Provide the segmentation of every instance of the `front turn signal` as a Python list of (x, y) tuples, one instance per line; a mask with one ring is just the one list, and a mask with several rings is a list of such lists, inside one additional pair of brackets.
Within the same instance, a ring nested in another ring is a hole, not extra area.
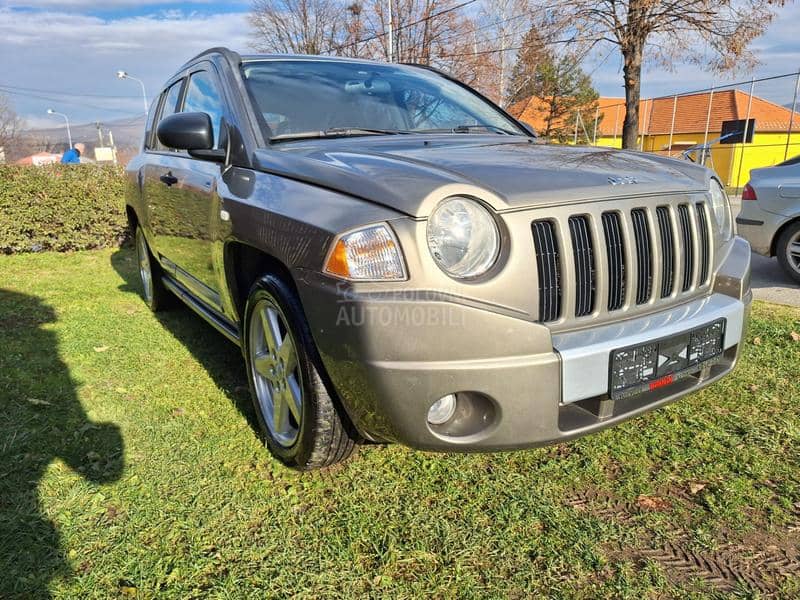
[(399, 281), (407, 279), (405, 265), (399, 243), (387, 224), (369, 226), (343, 234), (335, 240), (325, 260), (324, 271), (329, 274), (344, 279), (358, 281)]

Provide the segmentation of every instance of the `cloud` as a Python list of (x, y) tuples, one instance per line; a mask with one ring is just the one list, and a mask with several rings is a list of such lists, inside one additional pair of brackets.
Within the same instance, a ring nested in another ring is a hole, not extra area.
[(40, 116), (48, 107), (60, 102), (75, 122), (101, 120), (136, 114), (142, 110), (138, 87), (134, 81), (120, 81), (115, 76), (116, 71), (122, 69), (143, 80), (150, 98), (155, 95), (166, 78), (191, 57), (208, 48), (221, 45), (236, 49), (247, 49), (248, 29), (245, 12), (208, 15), (178, 13), (110, 19), (87, 15), (51, 11), (31, 12), (0, 8), (0, 56), (4, 56), (3, 75), (0, 84), (40, 90), (53, 90), (79, 94), (131, 96), (127, 98), (83, 98), (37, 93), (45, 98), (11, 95), (17, 110), (24, 116)]
[[(62, 10), (77, 9), (112, 10), (121, 8), (136, 7), (147, 5), (162, 5), (175, 4), (167, 0), (107, 0), (103, 1), (95, 0), (28, 0), (23, 3), (15, 0), (1, 0), (0, 6), (11, 8), (34, 9), (46, 9), (57, 8)], [(182, 0), (181, 4), (210, 4), (215, 0)]]

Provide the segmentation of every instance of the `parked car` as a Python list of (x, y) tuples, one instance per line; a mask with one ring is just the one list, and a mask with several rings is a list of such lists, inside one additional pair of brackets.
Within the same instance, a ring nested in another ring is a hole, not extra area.
[(720, 183), (709, 170), (688, 162), (631, 152), (540, 144), (528, 129), (469, 87), (430, 68), (338, 58), (297, 56), (241, 56), (226, 49), (212, 49), (190, 60), (167, 81), (150, 111), (141, 152), (128, 165), (127, 211), (135, 236), (145, 300), (156, 311), (174, 294), (242, 349), (257, 417), (269, 450), (281, 461), (300, 470), (329, 465), (347, 457), (357, 441), (397, 442), (428, 451), (487, 451), (515, 449), (559, 442), (597, 431), (701, 389), (729, 373), (737, 362), (750, 302), (750, 246), (734, 234), (729, 202)]
[(796, 282), (800, 283), (800, 155), (775, 166), (751, 170), (751, 180), (743, 187), (741, 211), (736, 220), (740, 234), (748, 240), (755, 252), (770, 257), (776, 257), (786, 274)]

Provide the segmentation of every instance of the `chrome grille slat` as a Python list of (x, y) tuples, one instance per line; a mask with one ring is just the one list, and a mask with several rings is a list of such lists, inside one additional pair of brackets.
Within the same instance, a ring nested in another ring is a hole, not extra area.
[(664, 298), (668, 297), (672, 294), (674, 286), (675, 269), (674, 258), (674, 239), (672, 233), (672, 226), (669, 208), (665, 206), (660, 206), (656, 208), (661, 242), (661, 260), (662, 276), (661, 297)]
[(708, 228), (708, 222), (706, 210), (704, 203), (696, 203), (696, 207), (699, 233), (700, 239), (700, 276), (699, 285), (704, 285), (708, 278), (710, 267), (710, 258), (711, 254), (710, 241), (710, 236)]
[(617, 310), (623, 307), (625, 296), (625, 257), (620, 218), (619, 214), (615, 212), (604, 212), (602, 216), (608, 259), (609, 281), (608, 310)]
[(589, 223), (586, 216), (571, 216), (568, 221), (573, 250), (574, 265), (576, 277), (575, 317), (591, 314), (594, 308), (596, 286), (595, 275), (594, 255), (591, 238), (589, 232)]
[(561, 290), (560, 255), (557, 242), (554, 223), (548, 220), (533, 222), (532, 228), (537, 260), (539, 299), (539, 321), (544, 322), (554, 321), (559, 318), (561, 311)]
[(678, 207), (682, 247), (683, 265), (683, 272), (682, 291), (685, 292), (691, 288), (694, 277), (694, 243), (693, 234), (689, 212), (689, 206), (681, 203)]
[(637, 255), (638, 259), (637, 268), (637, 277), (636, 300), (636, 304), (643, 304), (649, 301), (652, 291), (653, 276), (652, 269), (652, 250), (647, 216), (645, 209), (635, 209), (631, 211), (631, 217), (633, 224)]

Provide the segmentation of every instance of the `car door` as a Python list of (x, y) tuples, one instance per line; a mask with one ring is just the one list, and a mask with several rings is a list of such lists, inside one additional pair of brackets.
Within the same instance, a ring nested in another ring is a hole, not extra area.
[[(217, 182), (220, 175), (220, 163), (192, 158), (187, 152), (170, 150), (158, 144), (145, 174), (145, 190), (155, 248), (162, 263), (169, 272), (195, 296), (216, 310), (221, 310), (220, 290), (213, 255), (213, 231), (214, 215), (218, 213), (220, 202), (217, 193)], [(203, 112), (209, 114), (214, 128), (215, 148), (220, 146), (220, 131), (224, 108), (218, 79), (211, 63), (201, 63), (190, 70), (184, 80), (176, 112)], [(165, 99), (166, 105), (158, 120), (164, 117), (169, 109), (171, 87)]]
[(185, 77), (172, 81), (162, 93), (156, 108), (157, 113), (152, 128), (145, 141), (145, 159), (140, 174), (143, 184), (142, 192), (146, 214), (146, 225), (151, 237), (150, 242), (151, 248), (168, 273), (174, 277), (174, 267), (164, 260), (165, 250), (162, 246), (167, 240), (168, 234), (172, 229), (172, 220), (165, 210), (170, 204), (171, 188), (163, 182), (167, 177), (171, 177), (169, 156), (177, 153), (159, 142), (156, 135), (157, 126), (160, 121), (178, 111), (185, 83)]

